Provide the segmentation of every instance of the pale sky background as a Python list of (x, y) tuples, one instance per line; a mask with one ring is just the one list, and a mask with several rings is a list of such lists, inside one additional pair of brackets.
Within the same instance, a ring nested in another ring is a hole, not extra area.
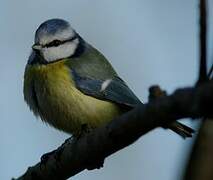
[[(123, 79), (128, 83), (138, 97), (143, 101), (147, 102), (148, 88), (154, 84), (158, 84), (169, 93), (173, 92), (177, 87), (192, 86), (196, 79), (198, 52), (198, 16), (197, 12), (198, 0), (110, 0), (63, 0), (59, 1), (43, 0), (30, 1), (0, 0), (0, 40), (1, 57), (0, 64), (0, 80), (1, 84), (0, 93), (0, 108), (1, 118), (0, 135), (1, 139), (0, 158), (0, 179), (5, 180), (22, 175), (28, 166), (32, 166), (40, 160), (41, 155), (58, 147), (69, 136), (52, 128), (37, 120), (24, 102), (22, 93), (24, 68), (31, 49), (36, 28), (44, 21), (51, 18), (63, 18), (69, 21), (79, 34), (98, 49), (107, 57)], [(183, 172), (185, 162), (191, 147), (193, 139), (184, 140), (169, 130), (158, 128), (145, 135), (132, 145), (120, 151), (106, 159), (104, 166), (101, 170), (84, 171), (72, 178), (78, 180), (130, 180), (137, 180), (141, 179), (150, 180), (179, 180)], [(211, 27), (210, 47), (212, 47), (213, 34)], [(186, 123), (195, 127), (195, 123), (187, 121)], [(213, 10), (212, 1), (209, 8)], [(211, 51), (208, 56), (213, 57)]]

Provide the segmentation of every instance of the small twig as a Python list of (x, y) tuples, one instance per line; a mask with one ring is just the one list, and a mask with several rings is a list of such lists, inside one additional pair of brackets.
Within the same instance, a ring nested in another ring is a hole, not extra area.
[(208, 73), (208, 78), (211, 79), (213, 78), (212, 75), (213, 77), (213, 63)]
[(200, 4), (199, 8), (200, 12), (200, 44), (199, 42), (200, 48), (200, 60), (199, 73), (198, 84), (199, 84), (208, 80), (207, 75), (207, 50), (206, 46), (207, 32), (207, 14), (206, 1), (204, 0), (200, 0)]

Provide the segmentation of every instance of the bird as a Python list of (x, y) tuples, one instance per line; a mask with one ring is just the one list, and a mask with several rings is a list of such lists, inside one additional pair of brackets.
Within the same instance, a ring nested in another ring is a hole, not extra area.
[[(47, 20), (39, 26), (35, 33), (34, 43), (25, 68), (24, 77), (24, 87), (23, 85), (24, 98), (30, 109), (32, 110), (36, 117), (40, 117), (41, 120), (57, 129), (70, 134), (74, 137), (79, 137), (86, 132), (89, 132), (96, 128), (100, 127), (132, 109), (142, 103), (139, 99), (128, 86), (119, 76), (104, 55), (86, 41), (73, 29), (68, 21), (56, 18)], [(192, 136), (193, 129), (179, 122), (175, 121), (174, 123), (168, 125), (169, 128), (184, 138)]]

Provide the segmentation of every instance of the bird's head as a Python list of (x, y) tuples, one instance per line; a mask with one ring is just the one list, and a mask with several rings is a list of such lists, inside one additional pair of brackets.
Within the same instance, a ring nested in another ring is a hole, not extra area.
[(40, 54), (44, 59), (47, 63), (56, 61), (61, 59), (78, 55), (82, 50), (83, 49), (83, 45), (84, 43), (82, 39), (75, 31), (70, 25), (67, 21), (60, 19), (52, 19), (44, 22), (40, 25), (36, 31), (35, 36), (35, 43), (32, 47), (33, 51), (36, 52), (40, 53)]

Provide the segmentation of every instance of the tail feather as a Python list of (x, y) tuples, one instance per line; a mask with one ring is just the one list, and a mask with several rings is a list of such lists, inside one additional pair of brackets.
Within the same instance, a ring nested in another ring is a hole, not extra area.
[(173, 131), (178, 134), (185, 139), (185, 138), (190, 137), (192, 137), (192, 135), (195, 131), (195, 130), (177, 121), (174, 122), (170, 124), (169, 123), (169, 128)]

